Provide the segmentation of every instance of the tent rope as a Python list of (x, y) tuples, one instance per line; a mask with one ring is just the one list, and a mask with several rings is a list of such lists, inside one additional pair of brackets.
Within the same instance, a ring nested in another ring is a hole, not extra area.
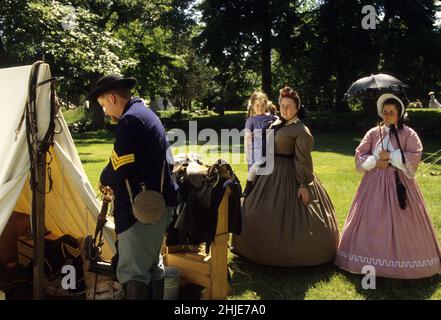
[(428, 160), (437, 156), (440, 154), (441, 154), (441, 149), (439, 149), (439, 150), (426, 157), (426, 158), (421, 161), (423, 162), (427, 162)]
[(89, 214), (87, 204), (85, 207), (86, 220), (85, 218), (86, 222), (86, 235), (90, 234), (89, 233), (89, 225), (88, 218)]
[(415, 176), (418, 177), (422, 175), (425, 175), (432, 167), (440, 161), (441, 161), (441, 155), (439, 156), (428, 164), (424, 163), (424, 168)]
[(65, 173), (65, 167), (63, 164), (62, 169), (62, 191), (63, 207), (63, 217), (67, 216), (66, 215), (66, 211), (65, 196)]

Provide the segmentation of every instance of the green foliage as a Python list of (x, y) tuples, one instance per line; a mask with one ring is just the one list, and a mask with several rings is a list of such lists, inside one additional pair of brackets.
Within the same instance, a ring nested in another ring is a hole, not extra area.
[[(144, 96), (170, 95), (177, 84), (174, 76), (176, 72), (188, 72), (186, 56), (180, 52), (174, 52), (173, 45), (178, 35), (184, 36), (192, 22), (189, 16), (178, 10), (184, 11), (191, 1), (162, 0), (148, 1), (135, 0), (131, 1), (73, 1), (73, 2), (49, 0), (8, 1), (0, 9), (0, 49), (1, 65), (30, 63), (43, 58), (50, 63), (54, 74), (65, 76), (65, 81), (59, 89), (63, 93), (67, 91), (68, 98), (79, 104), (81, 95), (88, 92), (91, 84), (101, 75), (112, 73), (132, 74), (139, 79), (138, 93)], [(72, 28), (63, 28), (63, 23), (69, 15), (74, 16)]]
[[(304, 120), (305, 124), (314, 132), (343, 132), (348, 131), (360, 134), (377, 125), (380, 119), (378, 116), (366, 116), (361, 110), (341, 113), (327, 112), (310, 112)], [(417, 131), (420, 135), (429, 137), (432, 136), (441, 136), (441, 111), (428, 109), (408, 109), (409, 118), (408, 125)], [(246, 111), (227, 111), (224, 117), (219, 116), (198, 118), (197, 126), (199, 130), (210, 128), (217, 130), (224, 128), (235, 128), (239, 130), (243, 129), (245, 125), (246, 115)], [(181, 121), (182, 118), (190, 118), (190, 114), (186, 113), (181, 117), (171, 117), (163, 119), (163, 123), (167, 129), (175, 128), (188, 129), (188, 121)]]
[[(85, 95), (100, 76), (110, 73), (118, 73), (135, 76), (139, 81), (135, 93), (148, 100), (161, 96), (170, 100), (180, 111), (189, 110), (196, 102), (210, 108), (222, 105), (227, 108), (240, 109), (253, 90), (261, 88), (274, 94), (270, 97), (276, 102), (278, 89), (286, 85), (294, 86), (300, 93), (303, 104), (311, 110), (324, 111), (339, 111), (360, 110), (362, 105), (348, 106), (342, 99), (344, 93), (353, 81), (372, 73), (382, 72), (394, 75), (410, 85), (408, 96), (412, 101), (418, 99), (427, 105), (427, 91), (441, 92), (440, 74), (441, 24), (435, 25), (436, 12), (441, 10), (433, 0), (292, 0), (288, 1), (232, 0), (112, 0), (29, 0), (3, 0), (0, 9), (0, 67), (27, 64), (44, 58), (51, 66), (52, 74), (66, 78), (57, 89), (63, 100), (78, 105), (82, 105)], [(375, 30), (364, 30), (360, 24), (364, 16), (360, 11), (366, 4), (375, 6), (379, 19)], [(93, 107), (93, 122), (103, 123), (101, 109)], [(68, 16), (75, 17), (71, 28), (64, 27)]]
[[(268, 11), (271, 31), (271, 64), (273, 81), (272, 90), (275, 94), (278, 89), (286, 85), (290, 85), (298, 89), (306, 106), (313, 110), (322, 110), (349, 111), (348, 105), (342, 101), (343, 95), (352, 82), (363, 76), (379, 72), (390, 73), (410, 84), (409, 97), (423, 99), (429, 90), (441, 91), (439, 76), (441, 69), (439, 64), (441, 40), (440, 26), (435, 27), (435, 12), (439, 10), (433, 0), (379, 0), (375, 1), (367, 0), (358, 1), (348, 0), (324, 0), (320, 1), (272, 1)], [(267, 1), (247, 1), (205, 0), (200, 5), (204, 27), (197, 38), (201, 53), (209, 59), (210, 65), (220, 71), (220, 77), (215, 79), (224, 89), (223, 96), (239, 96), (243, 98), (255, 87), (247, 81), (247, 74), (253, 73), (258, 83), (264, 80), (260, 76), (263, 66), (261, 51), (263, 29), (265, 25), (260, 6)], [(378, 23), (375, 30), (364, 30), (360, 24), (364, 16), (361, 9), (366, 5), (374, 5), (378, 14), (383, 17)], [(239, 88), (240, 92), (236, 94), (235, 89)]]
[(100, 29), (97, 25), (99, 17), (85, 9), (80, 7), (75, 10), (76, 24), (74, 28), (70, 30), (63, 29), (60, 23), (69, 12), (68, 7), (52, 1), (45, 3), (40, 1), (39, 3), (29, 3), (30, 13), (35, 17), (38, 22), (35, 27), (42, 32), (41, 35), (43, 41), (41, 45), (42, 52), (51, 56), (56, 64), (64, 61), (69, 63), (69, 75), (75, 78), (81, 77), (83, 73), (89, 74), (94, 73), (119, 73), (123, 67), (134, 63), (133, 59), (121, 60), (117, 53), (123, 47), (124, 43), (117, 39), (113, 38), (111, 32)]
[(269, 94), (271, 90), (271, 56), (272, 34), (276, 35), (284, 30), (285, 23), (296, 21), (295, 9), (297, 1), (251, 1), (207, 0), (201, 2), (200, 7), (202, 18), (203, 28), (195, 40), (199, 47), (200, 53), (208, 57), (210, 65), (218, 71), (214, 74), (214, 78), (224, 90), (220, 93), (226, 105), (233, 103), (237, 105), (239, 101), (246, 100), (245, 96), (261, 84), (262, 88)]
[(83, 108), (74, 108), (76, 109), (62, 110), (63, 116), (67, 124), (70, 125), (76, 122), (78, 122), (84, 120), (86, 117), (86, 115)]
[[(29, 64), (43, 59), (51, 65), (52, 73), (57, 76), (63, 76), (64, 80), (58, 89), (65, 100), (69, 100), (76, 104), (81, 103), (81, 97), (90, 90), (90, 82), (96, 81), (97, 75), (111, 73), (118, 73), (137, 62), (131, 58), (121, 58), (121, 52), (125, 45), (124, 41), (115, 38), (113, 32), (105, 27), (102, 16), (92, 11), (86, 6), (74, 5), (66, 1), (44, 0), (18, 1), (14, 5), (8, 1), (7, 6), (2, 8), (0, 24), (0, 38), (3, 44), (5, 59), (0, 62), (4, 65), (19, 64)], [(72, 24), (65, 26), (68, 16), (72, 19)]]

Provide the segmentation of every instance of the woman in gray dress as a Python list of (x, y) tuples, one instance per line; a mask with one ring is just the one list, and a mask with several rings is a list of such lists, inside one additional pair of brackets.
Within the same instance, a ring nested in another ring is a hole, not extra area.
[(251, 191), (244, 200), (242, 209), (243, 221), (243, 230), (241, 236), (233, 236), (233, 251), (257, 263), (274, 266), (308, 266), (322, 264), (333, 260), (336, 252), (339, 237), (334, 208), (328, 195), (318, 178), (313, 172), (313, 165), (311, 155), (313, 144), (313, 138), (309, 130), (301, 120), (305, 113), (300, 101), (298, 93), (290, 88), (280, 90), (279, 102), (282, 119), (274, 123), (272, 127), (275, 131), (274, 144), (274, 167), (272, 173), (255, 177)]

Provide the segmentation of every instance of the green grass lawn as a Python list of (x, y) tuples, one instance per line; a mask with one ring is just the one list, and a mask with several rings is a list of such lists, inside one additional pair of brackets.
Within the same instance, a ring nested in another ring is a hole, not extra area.
[[(229, 262), (232, 278), (230, 283), (233, 291), (229, 299), (441, 299), (441, 275), (428, 279), (402, 281), (404, 280), (377, 279), (377, 290), (364, 290), (361, 286), (361, 277), (344, 272), (332, 265), (303, 268), (277, 268), (258, 266), (229, 253)], [(354, 150), (361, 138), (360, 134), (320, 133), (315, 136), (315, 146), (313, 156), (315, 171), (324, 185), (333, 201), (337, 214), (340, 230), (342, 229), (348, 210), (362, 176), (354, 171)], [(102, 131), (98, 131), (75, 136), (75, 142), (88, 177), (96, 191), (100, 172), (107, 163), (112, 149), (113, 135)], [(430, 176), (428, 171), (441, 170), (441, 163), (427, 170), (427, 164), (421, 163), (419, 170), (418, 181), (423, 193), (441, 244), (441, 176)], [(424, 158), (441, 148), (441, 142), (434, 138), (424, 138), (423, 142), (425, 149)], [(246, 180), (247, 166), (243, 160), (242, 164), (232, 166), (244, 186)], [(173, 148), (174, 155), (184, 152), (198, 152), (198, 146), (183, 147)], [(208, 163), (217, 159), (218, 155), (214, 152), (204, 159)], [(221, 157), (232, 162), (227, 153), (222, 153)], [(232, 154), (243, 158), (244, 154)]]

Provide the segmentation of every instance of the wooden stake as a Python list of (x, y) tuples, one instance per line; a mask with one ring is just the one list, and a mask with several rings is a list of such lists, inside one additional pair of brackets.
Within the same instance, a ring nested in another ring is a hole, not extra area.
[(37, 164), (36, 171), (37, 169), (36, 177), (37, 179), (36, 190), (33, 190), (33, 201), (35, 201), (35, 212), (31, 212), (35, 217), (36, 224), (33, 231), (34, 255), (34, 290), (33, 294), (34, 300), (40, 300), (44, 299), (44, 281), (45, 277), (44, 270), (45, 244), (45, 201), (46, 179), (46, 153), (42, 154), (38, 154)]

